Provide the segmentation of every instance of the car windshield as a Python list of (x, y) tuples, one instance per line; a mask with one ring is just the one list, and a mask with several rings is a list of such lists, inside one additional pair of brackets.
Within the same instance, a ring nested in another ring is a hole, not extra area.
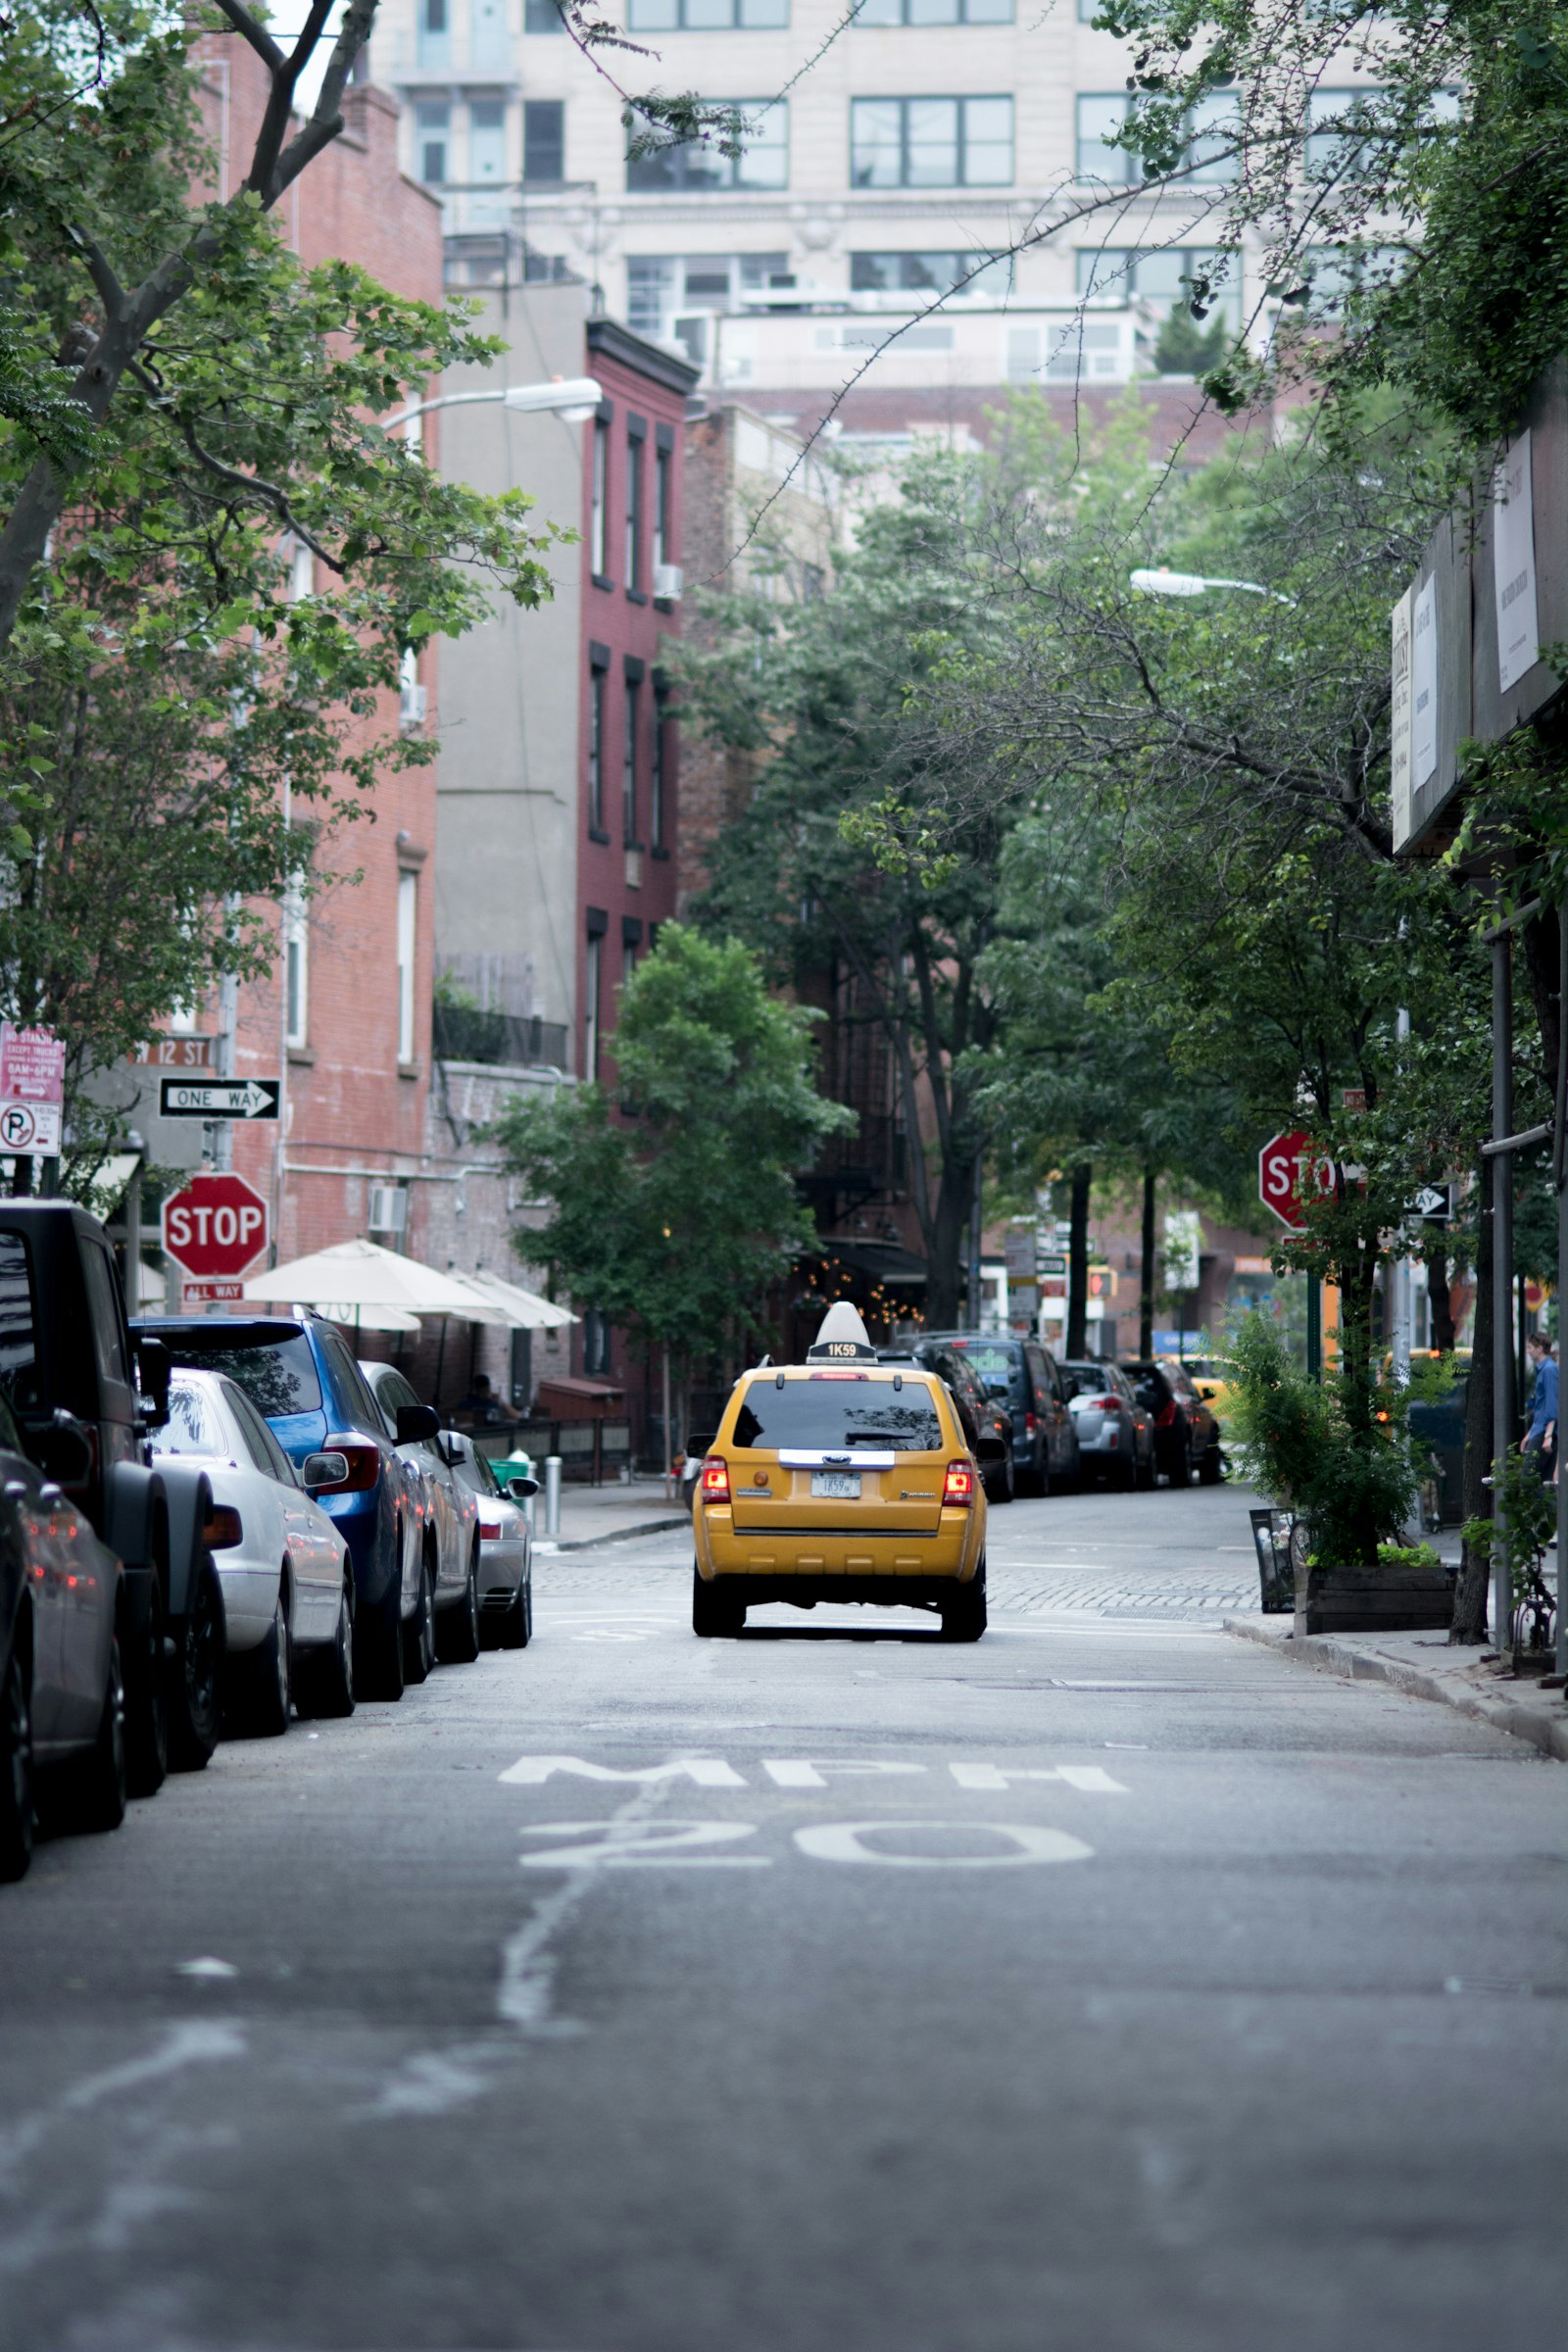
[(953, 1345), (961, 1349), (961, 1358), (976, 1374), (987, 1390), (995, 1394), (1006, 1395), (1010, 1389), (1014, 1368), (1014, 1358), (1011, 1350), (1004, 1345), (979, 1343), (968, 1341)]
[(1092, 1364), (1068, 1364), (1062, 1368), (1072, 1377), (1080, 1394), (1104, 1394), (1114, 1391), (1114, 1383), (1105, 1367)]
[(733, 1444), (745, 1448), (889, 1449), (899, 1452), (934, 1452), (942, 1449), (943, 1438), (936, 1404), (924, 1382), (906, 1381), (897, 1390), (891, 1380), (812, 1378), (780, 1384), (768, 1377), (749, 1383), (733, 1432)]
[(279, 1418), (321, 1409), (321, 1392), (311, 1348), (303, 1332), (283, 1332), (275, 1343), (255, 1345), (254, 1326), (242, 1344), (225, 1346), (216, 1337), (197, 1342), (181, 1337), (170, 1343), (179, 1362), (196, 1368), (221, 1371), (237, 1382), (267, 1418)]
[(181, 1381), (176, 1373), (171, 1385), (169, 1419), (151, 1438), (153, 1452), (163, 1455), (194, 1455), (206, 1458), (227, 1457), (229, 1450), (228, 1441), (213, 1402), (198, 1383)]

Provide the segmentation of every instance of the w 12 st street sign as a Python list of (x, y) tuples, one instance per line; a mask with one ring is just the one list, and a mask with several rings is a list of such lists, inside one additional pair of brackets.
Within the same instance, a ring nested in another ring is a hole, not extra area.
[(257, 1079), (165, 1078), (160, 1081), (160, 1110), (163, 1117), (263, 1121), (278, 1119), (281, 1086), (279, 1079)]
[(1303, 1130), (1277, 1133), (1259, 1152), (1259, 1196), (1262, 1202), (1286, 1227), (1297, 1232), (1305, 1231), (1307, 1221), (1305, 1203), (1332, 1191), (1334, 1180), (1333, 1160), (1313, 1151), (1310, 1136)]

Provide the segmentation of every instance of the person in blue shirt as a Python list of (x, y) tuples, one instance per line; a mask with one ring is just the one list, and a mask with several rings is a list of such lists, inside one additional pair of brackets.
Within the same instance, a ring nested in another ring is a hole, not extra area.
[(1531, 1334), (1527, 1344), (1536, 1375), (1529, 1407), (1529, 1424), (1520, 1450), (1537, 1454), (1542, 1478), (1550, 1482), (1556, 1465), (1559, 1369), (1548, 1341), (1541, 1334)]

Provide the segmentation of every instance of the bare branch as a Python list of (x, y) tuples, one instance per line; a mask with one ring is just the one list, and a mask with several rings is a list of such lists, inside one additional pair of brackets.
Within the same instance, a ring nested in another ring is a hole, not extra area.
[(274, 74), (284, 66), (283, 52), (249, 10), (238, 0), (216, 0), (216, 4), (231, 24)]

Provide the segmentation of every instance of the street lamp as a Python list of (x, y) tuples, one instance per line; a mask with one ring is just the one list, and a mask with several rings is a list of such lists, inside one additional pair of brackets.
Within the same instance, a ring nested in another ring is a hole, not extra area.
[(579, 377), (505, 387), (499, 386), (472, 392), (440, 395), (417, 403), (384, 422), (382, 429), (389, 433), (432, 412), (460, 405), (499, 404), (515, 414), (555, 413), (568, 424), (580, 424), (594, 416), (603, 398), (602, 386), (592, 377)]
[(1156, 569), (1134, 569), (1129, 576), (1134, 592), (1180, 597), (1194, 597), (1213, 589), (1233, 589), (1260, 595), (1294, 608), (1298, 600), (1257, 583), (1235, 578), (1202, 576), (1176, 572), (1162, 566)]

